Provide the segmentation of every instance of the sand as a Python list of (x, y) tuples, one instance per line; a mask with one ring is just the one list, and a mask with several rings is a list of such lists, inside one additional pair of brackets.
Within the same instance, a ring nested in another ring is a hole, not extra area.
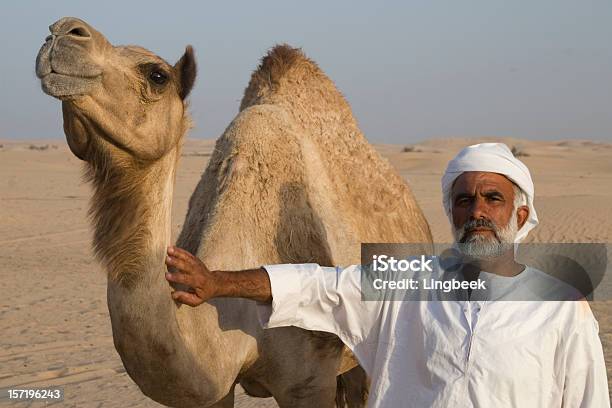
[[(0, 325), (2, 340), (0, 355), (0, 388), (20, 387), (62, 386), (65, 390), (64, 406), (107, 407), (152, 407), (160, 406), (143, 395), (127, 375), (113, 346), (107, 306), (105, 276), (91, 254), (91, 230), (86, 218), (90, 189), (81, 179), (81, 162), (73, 156), (62, 139), (17, 141), (0, 140)], [(529, 237), (529, 242), (612, 242), (612, 144), (583, 141), (541, 142), (504, 139), (506, 143), (517, 148), (532, 172), (536, 187), (536, 206), (542, 223)], [(460, 148), (475, 141), (463, 139), (433, 140), (412, 146), (386, 145), (376, 146), (410, 184), (431, 225), (435, 240), (448, 243), (451, 238), (448, 222), (442, 211), (439, 180), (447, 162)], [(188, 199), (203, 171), (213, 146), (213, 141), (189, 139), (186, 144), (177, 175), (173, 213), (173, 236), (179, 233), (186, 212)], [(612, 380), (612, 302), (591, 302), (598, 321), (608, 369), (608, 377)], [(253, 399), (238, 392), (236, 407), (276, 407), (272, 400)], [(27, 402), (13, 406), (29, 406)]]

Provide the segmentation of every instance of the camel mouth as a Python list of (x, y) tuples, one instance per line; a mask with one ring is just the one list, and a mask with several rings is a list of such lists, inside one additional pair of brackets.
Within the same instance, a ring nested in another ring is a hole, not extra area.
[(36, 63), (36, 76), (40, 79), (43, 92), (51, 96), (63, 100), (67, 98), (86, 94), (101, 81), (102, 70), (100, 66), (92, 60), (89, 49), (80, 41), (66, 35), (60, 36), (52, 35), (47, 38), (37, 54)]
[(55, 72), (51, 72), (40, 78), (43, 92), (53, 97), (63, 100), (68, 99), (87, 94), (97, 85), (101, 82), (101, 74), (94, 76), (81, 76), (62, 74)]

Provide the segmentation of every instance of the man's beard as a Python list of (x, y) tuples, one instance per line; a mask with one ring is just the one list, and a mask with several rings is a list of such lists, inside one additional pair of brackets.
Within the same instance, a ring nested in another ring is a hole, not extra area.
[[(484, 260), (496, 258), (502, 255), (513, 248), (514, 242), (518, 229), (516, 217), (516, 211), (514, 211), (506, 227), (500, 228), (491, 221), (484, 219), (471, 220), (466, 222), (461, 228), (452, 228), (453, 235), (458, 247), (462, 254), (469, 258), (477, 260)], [(475, 232), (469, 232), (476, 228), (487, 228), (494, 232), (494, 236), (490, 236)]]

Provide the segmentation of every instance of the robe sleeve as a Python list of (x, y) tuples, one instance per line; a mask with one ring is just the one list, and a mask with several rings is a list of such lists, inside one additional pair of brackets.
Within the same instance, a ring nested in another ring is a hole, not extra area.
[(599, 327), (594, 316), (590, 315), (569, 338), (564, 383), (563, 408), (610, 408), (610, 403), (607, 376), (602, 345), (598, 335)]
[(363, 301), (361, 294), (361, 265), (353, 265), (345, 268), (337, 267), (323, 267), (316, 264), (282, 264), (263, 266), (270, 278), (272, 297), (272, 305), (258, 303), (258, 313), (260, 322), (264, 328), (295, 326), (308, 330), (324, 331), (337, 335), (355, 354), (357, 358), (368, 372), (367, 361), (372, 360), (371, 352), (376, 347), (384, 301)]

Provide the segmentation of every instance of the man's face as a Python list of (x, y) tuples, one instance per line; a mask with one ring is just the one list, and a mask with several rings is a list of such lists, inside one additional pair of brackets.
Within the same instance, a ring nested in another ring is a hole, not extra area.
[(461, 243), (467, 255), (477, 258), (489, 258), (501, 255), (507, 249), (508, 245), (502, 245), (513, 243), (517, 230), (524, 224), (529, 212), (526, 206), (518, 207), (515, 212), (514, 199), (514, 184), (504, 176), (496, 173), (484, 172), (466, 172), (457, 178), (452, 188), (451, 197), (453, 232), (456, 242)]

